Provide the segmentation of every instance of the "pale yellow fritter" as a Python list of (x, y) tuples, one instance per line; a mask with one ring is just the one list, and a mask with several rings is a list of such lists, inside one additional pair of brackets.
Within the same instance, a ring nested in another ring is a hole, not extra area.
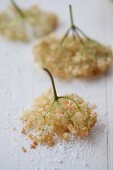
[[(23, 16), (20, 15), (17, 10), (13, 5), (10, 9), (6, 9), (9, 11), (5, 11), (0, 14), (0, 33), (6, 37), (8, 39), (12, 40), (29, 41), (31, 38), (32, 37), (38, 38), (48, 34), (54, 30), (57, 26), (58, 24), (58, 20), (56, 16), (56, 15), (53, 14), (48, 12), (43, 11), (36, 6), (31, 6), (30, 8), (26, 9), (22, 9), (22, 12)], [(10, 16), (8, 12), (10, 11)]]
[(54, 76), (59, 77), (65, 79), (73, 77), (86, 77), (84, 78), (95, 76), (107, 71), (111, 65), (113, 60), (113, 54), (111, 49), (93, 40), (84, 39), (82, 38), (83, 43), (81, 43), (77, 37), (73, 38), (68, 36), (62, 44), (61, 41), (63, 39), (59, 39), (55, 37), (47, 37), (49, 38), (43, 40), (34, 47), (33, 52), (35, 57), (35, 61), (41, 65), (42, 67), (46, 67), (47, 68), (52, 72)]
[[(97, 116), (96, 112), (94, 111), (95, 107), (95, 105), (91, 106), (86, 102), (82, 98), (75, 94), (70, 95), (66, 95), (62, 98), (59, 98), (58, 101), (54, 101), (53, 93), (51, 89), (39, 97), (35, 99), (32, 106), (29, 110), (25, 111), (21, 118), (23, 120), (24, 124), (23, 128), (22, 129), (22, 133), (27, 134), (28, 138), (32, 140), (31, 148), (35, 148), (38, 144), (44, 144), (50, 146), (55, 144), (57, 139), (69, 141), (73, 136), (77, 137), (78, 136), (83, 137), (88, 135), (90, 130), (94, 126), (96, 122)], [(31, 129), (35, 134), (36, 135), (31, 135)]]

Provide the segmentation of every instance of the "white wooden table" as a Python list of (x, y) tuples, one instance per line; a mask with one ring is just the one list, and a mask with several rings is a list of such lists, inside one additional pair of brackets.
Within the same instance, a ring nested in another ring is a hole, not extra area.
[[(32, 53), (32, 47), (37, 42), (32, 42), (27, 44), (8, 42), (0, 36), (0, 170), (88, 170), (113, 170), (113, 66), (109, 73), (93, 80), (83, 80), (75, 79), (71, 81), (62, 81), (55, 79), (59, 94), (70, 93), (77, 93), (91, 103), (97, 103), (98, 121), (94, 129), (92, 129), (90, 136), (84, 140), (76, 139), (75, 142), (60, 144), (57, 145), (52, 148), (47, 148), (43, 146), (39, 147), (35, 150), (29, 150), (29, 141), (26, 140), (25, 136), (21, 135), (20, 131), (21, 125), (19, 118), (23, 111), (31, 105), (34, 98), (50, 87), (50, 82), (47, 75), (34, 64)], [(56, 32), (60, 35), (66, 30), (69, 23), (68, 10), (68, 5), (69, 1), (73, 6), (76, 24), (90, 36), (95, 39), (105, 44), (113, 46), (113, 3), (109, 0), (74, 0), (70, 1), (64, 0), (29, 0), (25, 1), (21, 0), (18, 3), (22, 6), (29, 6), (35, 3), (40, 5), (44, 9), (56, 12), (59, 17), (61, 22), (59, 28)], [(8, 3), (8, 0), (0, 0), (0, 9), (4, 9)], [(24, 154), (21, 150), (22, 145), (27, 148), (27, 152)], [(12, 131), (14, 126), (17, 131)]]

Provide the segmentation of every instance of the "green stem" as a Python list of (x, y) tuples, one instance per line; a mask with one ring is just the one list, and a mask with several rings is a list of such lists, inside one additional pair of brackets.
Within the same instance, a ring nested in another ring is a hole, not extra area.
[(67, 37), (71, 29), (68, 29), (64, 36), (63, 37), (61, 41), (61, 43), (62, 45), (64, 41)]
[(81, 43), (84, 45), (84, 41), (83, 43), (81, 36), (78, 34), (82, 34), (86, 39), (90, 40), (86, 34), (80, 29), (76, 26), (75, 26), (73, 18), (72, 6), (70, 4), (69, 6), (70, 20), (70, 25), (71, 23), (70, 27), (66, 32), (61, 40), (61, 44), (63, 44), (63, 43), (67, 37), (71, 30), (73, 34), (73, 38), (76, 39), (75, 37), (75, 33)]
[(41, 132), (39, 136), (42, 136), (43, 132), (44, 132), (45, 124), (44, 125)]
[(81, 110), (81, 108), (77, 102), (73, 99), (66, 96), (61, 96), (57, 98), (61, 99), (60, 98), (71, 100), (74, 104), (75, 102), (75, 105), (79, 108), (77, 109)]
[(73, 30), (72, 32), (73, 38), (76, 42), (76, 40), (75, 31)]
[(47, 112), (43, 115), (44, 119), (45, 117), (51, 110), (55, 103), (55, 100), (54, 100)]
[(79, 31), (86, 39), (90, 40), (90, 39), (82, 30), (77, 27), (74, 28)]
[(78, 33), (76, 29), (75, 28), (75, 32), (79, 40), (83, 45), (84, 43)]
[(73, 18), (72, 7), (73, 6), (69, 5), (70, 16), (71, 26), (72, 29), (75, 27), (74, 24)]
[(19, 14), (22, 18), (25, 18), (25, 16), (23, 12), (17, 5), (14, 1), (15, 0), (10, 0), (13, 5), (16, 9)]
[(69, 119), (70, 123), (72, 123), (73, 126), (73, 123), (71, 119), (69, 114), (68, 113), (64, 108), (60, 102), (58, 101), (59, 108), (65, 113), (66, 113)]
[(57, 93), (55, 85), (54, 80), (49, 70), (45, 68), (43, 68), (48, 74), (51, 80), (53, 90), (54, 94), (54, 95), (55, 100), (59, 100), (58, 99)]

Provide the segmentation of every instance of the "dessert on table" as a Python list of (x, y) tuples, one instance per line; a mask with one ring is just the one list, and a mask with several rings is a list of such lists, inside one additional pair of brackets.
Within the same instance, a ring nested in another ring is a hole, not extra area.
[(97, 107), (93, 104), (92, 106), (88, 103), (82, 98), (76, 94), (69, 94), (62, 96), (58, 96), (53, 78), (50, 72), (50, 71), (45, 68), (44, 69), (48, 74), (51, 80), (52, 84), (52, 89), (50, 89), (35, 99), (31, 108), (25, 111), (21, 117), (21, 119), (23, 122), (22, 133), (28, 136), (29, 140), (30, 138), (32, 142), (31, 144), (31, 148), (36, 148), (37, 145), (42, 144), (49, 146), (56, 144), (56, 142), (61, 141), (68, 141), (75, 137), (80, 136), (78, 137), (83, 137), (87, 136), (92, 128), (95, 124), (97, 119), (97, 115), (95, 111), (93, 110)]
[[(73, 77), (81, 77), (86, 78), (93, 77), (97, 75), (101, 74), (109, 70), (109, 68), (111, 65), (113, 61), (113, 54), (111, 48), (100, 43), (90, 38), (80, 29), (76, 26), (75, 25), (73, 20), (72, 9), (71, 4), (69, 7), (70, 11), (70, 15), (71, 25), (70, 27), (62, 38), (59, 38), (55, 36), (50, 36), (37, 43), (33, 49), (34, 57), (35, 58), (35, 62), (42, 66), (47, 68), (52, 72), (54, 76), (64, 79), (72, 78)], [(69, 33), (71, 32), (73, 33), (70, 37)]]
[(58, 20), (56, 15), (52, 13), (43, 11), (39, 7), (35, 5), (30, 7), (27, 9), (20, 9), (17, 5), (13, 0), (11, 0), (12, 4), (9, 8), (4, 11), (0, 13), (0, 34), (7, 38), (8, 39), (13, 41), (16, 40), (23, 41), (27, 41), (31, 40), (31, 37), (38, 38), (42, 37), (48, 34), (54, 30), (58, 25)]

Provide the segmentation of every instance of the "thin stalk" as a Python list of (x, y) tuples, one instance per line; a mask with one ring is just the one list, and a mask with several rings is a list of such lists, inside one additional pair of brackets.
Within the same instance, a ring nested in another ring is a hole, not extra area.
[(39, 136), (42, 136), (43, 132), (44, 132), (45, 124), (44, 125), (41, 132)]
[(73, 30), (72, 32), (73, 38), (76, 42), (76, 40), (75, 31)]
[(16, 9), (19, 14), (22, 18), (25, 18), (25, 16), (23, 12), (17, 5), (14, 1), (15, 0), (10, 0), (13, 5)]
[(54, 80), (49, 70), (45, 68), (43, 68), (48, 74), (51, 80), (53, 90), (54, 94), (55, 101), (58, 100), (57, 92), (56, 89), (55, 85)]
[(75, 105), (79, 108), (77, 109), (81, 110), (81, 108), (77, 102), (73, 99), (66, 96), (60, 96), (59, 99), (61, 98), (71, 100), (74, 104), (75, 102)]
[(79, 31), (86, 39), (90, 40), (90, 39), (82, 30), (77, 27), (74, 28)]
[(71, 26), (72, 30), (74, 26), (73, 15), (72, 10), (72, 6), (70, 4), (69, 6), (70, 18), (71, 24)]
[(72, 28), (69, 28), (63, 37), (61, 41), (61, 45), (67, 37), (71, 29)]
[(52, 109), (55, 103), (55, 100), (54, 100), (47, 112), (43, 115), (43, 116), (45, 120), (45, 117)]
[(79, 40), (83, 45), (84, 43), (78, 33), (76, 29), (74, 30)]
[(73, 34), (73, 38), (75, 39), (75, 33), (81, 43), (84, 44), (84, 42), (82, 40), (81, 36), (79, 34), (83, 35), (86, 39), (90, 40), (90, 38), (88, 38), (88, 36), (80, 29), (76, 26), (75, 27), (73, 16), (72, 7), (73, 6), (69, 5), (69, 9), (70, 19), (70, 27), (64, 35), (61, 41), (61, 44), (64, 42), (68, 35), (71, 30)]
[(71, 119), (69, 114), (67, 112), (59, 101), (58, 102), (59, 108), (65, 113), (66, 113), (69, 119), (69, 120), (72, 124), (73, 126), (73, 123)]

